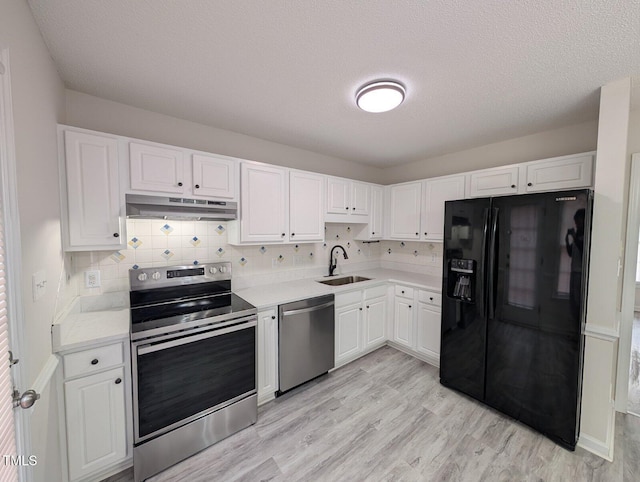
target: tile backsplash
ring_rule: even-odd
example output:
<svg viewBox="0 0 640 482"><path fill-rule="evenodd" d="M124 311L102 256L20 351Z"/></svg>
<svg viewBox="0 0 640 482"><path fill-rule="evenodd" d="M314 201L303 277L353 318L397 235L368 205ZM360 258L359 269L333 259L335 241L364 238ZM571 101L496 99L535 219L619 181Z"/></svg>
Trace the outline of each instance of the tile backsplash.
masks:
<svg viewBox="0 0 640 482"><path fill-rule="evenodd" d="M337 244L342 245L350 256L346 261L339 256L337 272L384 267L437 274L441 273L442 253L442 244L386 241L377 243L366 243L353 240L356 229L348 224L327 224L325 230L325 242L276 245L233 246L227 243L227 222L201 221L197 222L130 219L127 223L127 248L116 251L77 252L69 254L73 282L79 295L92 295L120 291L129 291L128 274L130 268L198 264L207 262L228 261L233 263L234 290L257 284L291 280L326 274L330 248ZM100 270L101 286L97 288L84 288L84 273L88 270Z"/></svg>

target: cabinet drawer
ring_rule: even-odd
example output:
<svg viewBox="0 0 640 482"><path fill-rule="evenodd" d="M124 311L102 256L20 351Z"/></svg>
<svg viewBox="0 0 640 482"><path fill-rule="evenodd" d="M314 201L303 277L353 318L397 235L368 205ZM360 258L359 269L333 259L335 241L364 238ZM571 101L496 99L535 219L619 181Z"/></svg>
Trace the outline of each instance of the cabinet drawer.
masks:
<svg viewBox="0 0 640 482"><path fill-rule="evenodd" d="M441 294L436 293L427 291L419 290L419 301L428 304L439 307L441 306Z"/></svg>
<svg viewBox="0 0 640 482"><path fill-rule="evenodd" d="M364 297L366 301L367 300L383 296L386 296L387 292L387 287L384 285L380 285L382 286L378 286L366 289Z"/></svg>
<svg viewBox="0 0 640 482"><path fill-rule="evenodd" d="M398 285L396 285L395 290L395 296L400 297L406 298L413 299L414 293L414 288Z"/></svg>
<svg viewBox="0 0 640 482"><path fill-rule="evenodd" d="M360 290L351 292L338 294L335 295L335 307L341 307L353 304L361 303L362 292L363 291Z"/></svg>
<svg viewBox="0 0 640 482"><path fill-rule="evenodd" d="M122 343L118 343L66 355L63 358L64 373L65 378L69 378L95 372L124 363L123 348Z"/></svg>

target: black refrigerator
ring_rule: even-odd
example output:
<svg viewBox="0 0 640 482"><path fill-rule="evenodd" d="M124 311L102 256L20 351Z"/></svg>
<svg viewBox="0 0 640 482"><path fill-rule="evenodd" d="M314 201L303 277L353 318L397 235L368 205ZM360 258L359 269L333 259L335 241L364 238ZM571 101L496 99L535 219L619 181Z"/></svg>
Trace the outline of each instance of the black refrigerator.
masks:
<svg viewBox="0 0 640 482"><path fill-rule="evenodd" d="M569 191L451 201L445 203L445 220L441 334L440 380L443 385L460 391L532 427L566 448L574 450L579 432L580 406L584 342L583 327L585 320L590 230L593 195L591 190Z"/></svg>

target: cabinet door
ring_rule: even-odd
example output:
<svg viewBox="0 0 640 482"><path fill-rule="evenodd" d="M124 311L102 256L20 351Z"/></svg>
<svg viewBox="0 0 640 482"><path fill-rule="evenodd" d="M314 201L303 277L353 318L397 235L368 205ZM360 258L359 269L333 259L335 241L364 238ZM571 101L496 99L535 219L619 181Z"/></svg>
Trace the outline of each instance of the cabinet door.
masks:
<svg viewBox="0 0 640 482"><path fill-rule="evenodd" d="M394 304L394 341L413 349L414 340L413 331L413 302L410 300L396 297Z"/></svg>
<svg viewBox="0 0 640 482"><path fill-rule="evenodd" d="M369 215L369 200L371 188L370 185L354 181L352 182L351 209L351 215L360 215L365 216Z"/></svg>
<svg viewBox="0 0 640 482"><path fill-rule="evenodd" d="M592 184L593 154L573 156L559 159L557 158L533 163L526 165L526 192L549 191L585 187L590 187Z"/></svg>
<svg viewBox="0 0 640 482"><path fill-rule="evenodd" d="M432 357L439 357L440 349L441 313L441 311L425 303L418 302L417 327L417 337L416 350L421 353L425 354Z"/></svg>
<svg viewBox="0 0 640 482"><path fill-rule="evenodd" d="M362 307L359 303L358 305L352 305L336 309L335 313L336 335L335 341L336 345L335 348L336 366L343 364L345 362L357 357L362 351L362 331L361 324Z"/></svg>
<svg viewBox="0 0 640 482"><path fill-rule="evenodd" d="M130 142L130 177L131 189L165 193L175 193L182 194L185 190L185 184L183 151L164 147Z"/></svg>
<svg viewBox="0 0 640 482"><path fill-rule="evenodd" d="M231 200L236 198L237 172L237 162L233 160L214 157L197 154L193 154L192 159L193 185L193 194L197 197L208 197L226 199Z"/></svg>
<svg viewBox="0 0 640 482"><path fill-rule="evenodd" d="M425 181L425 191L424 204L422 208L423 217L422 224L422 239L433 241L442 241L444 233L444 215L445 201L460 199L464 199L464 190L465 180L464 176L454 176L446 178Z"/></svg>
<svg viewBox="0 0 640 482"><path fill-rule="evenodd" d="M290 172L289 203L290 241L324 241L324 236L324 188L325 180L323 176L305 172Z"/></svg>
<svg viewBox="0 0 640 482"><path fill-rule="evenodd" d="M241 242L285 242L288 238L286 222L288 209L287 196L287 171L283 169L261 165L242 163L241 171Z"/></svg>
<svg viewBox="0 0 640 482"><path fill-rule="evenodd" d="M258 396L260 400L273 398L274 393L278 390L278 367L277 344L278 332L277 313L275 309L259 312L258 317Z"/></svg>
<svg viewBox="0 0 640 482"><path fill-rule="evenodd" d="M517 194L518 190L518 175L519 169L516 165L515 167L492 169L488 169L484 171L472 173L470 175L470 197L485 197L499 195Z"/></svg>
<svg viewBox="0 0 640 482"><path fill-rule="evenodd" d="M369 221L369 235L370 239L382 239L383 235L383 202L384 192L382 187L378 186L371 186L371 209Z"/></svg>
<svg viewBox="0 0 640 482"><path fill-rule="evenodd" d="M351 181L339 178L331 178L327 178L327 213L336 214L343 214L347 215L351 209Z"/></svg>
<svg viewBox="0 0 640 482"><path fill-rule="evenodd" d="M69 478L73 480L114 464L125 458L127 446L126 436L124 368L120 367L105 372L65 382L64 387L69 469Z"/></svg>
<svg viewBox="0 0 640 482"><path fill-rule="evenodd" d="M384 344L386 337L385 329L386 321L387 300L386 296L364 301L365 309L364 311L365 315L364 332L365 330L365 348L367 349L374 346Z"/></svg>
<svg viewBox="0 0 640 482"><path fill-rule="evenodd" d="M64 131L67 190L69 249L95 247L115 247L122 246L124 241L122 234L118 171L117 139L70 131Z"/></svg>
<svg viewBox="0 0 640 482"><path fill-rule="evenodd" d="M389 234L392 239L420 239L421 190L422 182L411 183L391 186L390 191L391 204L390 213L390 230Z"/></svg>

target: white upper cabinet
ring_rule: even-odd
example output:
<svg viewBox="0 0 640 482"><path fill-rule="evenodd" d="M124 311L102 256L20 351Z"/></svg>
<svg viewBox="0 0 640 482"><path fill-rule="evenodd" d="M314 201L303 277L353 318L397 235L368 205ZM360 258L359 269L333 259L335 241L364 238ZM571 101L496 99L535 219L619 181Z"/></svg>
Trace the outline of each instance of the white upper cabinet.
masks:
<svg viewBox="0 0 640 482"><path fill-rule="evenodd" d="M288 240L288 183L288 170L267 165L254 163L241 163L241 188L240 243L284 242Z"/></svg>
<svg viewBox="0 0 640 482"><path fill-rule="evenodd" d="M388 214L389 238L393 239L406 240L416 240L420 238L420 220L422 196L422 182L414 182L390 186L390 207Z"/></svg>
<svg viewBox="0 0 640 482"><path fill-rule="evenodd" d="M525 192L531 192L550 191L567 189L571 189L591 186L593 181L592 177L594 156L592 153L578 155L566 156L526 164L526 183Z"/></svg>
<svg viewBox="0 0 640 482"><path fill-rule="evenodd" d="M363 226L353 239L360 240L379 240L383 239L384 200L384 187L376 185L370 185L369 221L368 224Z"/></svg>
<svg viewBox="0 0 640 482"><path fill-rule="evenodd" d="M289 227L290 233L289 238L290 242L305 241L324 241L324 191L325 181L324 176L307 172L297 171L291 171L289 183Z"/></svg>
<svg viewBox="0 0 640 482"><path fill-rule="evenodd" d="M503 195L518 194L518 177L519 169L517 165L512 167L488 169L482 171L474 172L469 175L469 197L485 197Z"/></svg>
<svg viewBox="0 0 640 482"><path fill-rule="evenodd" d="M170 193L183 194L186 189L186 184L184 164L184 154L182 150L142 143L130 142L129 147L130 165L130 177L131 189L164 193Z"/></svg>
<svg viewBox="0 0 640 482"><path fill-rule="evenodd" d="M347 222L364 223L368 222L368 218L370 206L370 199L371 185L366 183L341 178L327 177L327 205L325 218L327 222Z"/></svg>
<svg viewBox="0 0 640 482"><path fill-rule="evenodd" d="M193 195L196 197L206 197L232 200L236 198L236 191L238 172L238 162L234 160L225 158L198 154L192 154L192 183Z"/></svg>
<svg viewBox="0 0 640 482"><path fill-rule="evenodd" d="M63 211L66 210L65 249L69 251L86 250L111 249L124 246L125 237L123 230L122 216L124 209L119 190L118 138L90 134L71 130L65 130L59 141L64 144L64 150L60 160L63 183L66 188L66 198L63 191Z"/></svg>
<svg viewBox="0 0 640 482"><path fill-rule="evenodd" d="M442 241L444 233L444 215L445 201L452 200L463 199L465 194L465 179L464 175L461 175L424 181L424 202L422 208L421 238L426 241Z"/></svg>

